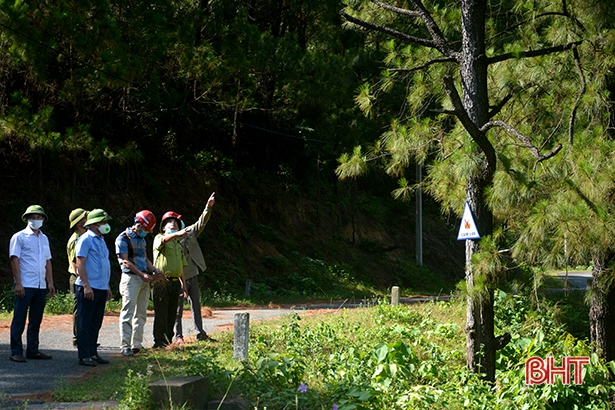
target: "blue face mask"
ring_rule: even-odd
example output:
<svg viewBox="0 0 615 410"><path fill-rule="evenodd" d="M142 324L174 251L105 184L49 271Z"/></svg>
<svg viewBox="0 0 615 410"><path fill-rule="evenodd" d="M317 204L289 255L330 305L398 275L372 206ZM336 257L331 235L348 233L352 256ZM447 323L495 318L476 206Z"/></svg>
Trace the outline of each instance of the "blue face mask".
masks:
<svg viewBox="0 0 615 410"><path fill-rule="evenodd" d="M172 234L178 232L178 230L170 229L165 232L168 234Z"/></svg>
<svg viewBox="0 0 615 410"><path fill-rule="evenodd" d="M138 233L138 235L139 237L144 238L147 236L148 232L144 230Z"/></svg>

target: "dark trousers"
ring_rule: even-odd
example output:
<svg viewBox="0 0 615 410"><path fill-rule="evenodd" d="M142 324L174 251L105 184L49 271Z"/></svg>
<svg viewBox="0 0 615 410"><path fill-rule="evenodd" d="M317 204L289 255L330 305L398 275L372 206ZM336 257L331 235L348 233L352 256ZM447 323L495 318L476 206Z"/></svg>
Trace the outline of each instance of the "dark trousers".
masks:
<svg viewBox="0 0 615 410"><path fill-rule="evenodd" d="M22 335L25 328L26 318L28 319L28 324L26 337L27 339L27 347L26 356L31 355L36 355L39 351L39 332L45 306L46 302L46 289L30 288L25 288L25 296L21 299L15 296L13 320L12 321L10 331L10 343L11 355L23 355Z"/></svg>
<svg viewBox="0 0 615 410"><path fill-rule="evenodd" d="M103 322L107 297L107 290L93 289L94 299L90 300L84 297L83 286L75 286L77 301L77 324L78 334L77 338L78 356L81 359L89 358L97 355L97 345L99 332Z"/></svg>
<svg viewBox="0 0 615 410"><path fill-rule="evenodd" d="M72 315L73 313L73 344L75 344L77 340L77 300L74 288L76 280L77 280L77 276L73 274L70 274L69 281L69 291L73 297L74 301Z"/></svg>
<svg viewBox="0 0 615 410"><path fill-rule="evenodd" d="M179 297L181 290L181 286L180 281L176 278L169 278L168 280L155 283L153 287L153 298L155 314L153 330L154 340L154 345L157 347L165 346L171 343L173 336L174 325L176 316Z"/></svg>
<svg viewBox="0 0 615 410"><path fill-rule="evenodd" d="M206 338L207 334L203 328L202 316L200 300L200 289L197 275L186 280L186 286L195 328L197 333L196 337L198 341ZM176 338L183 337L183 329L182 322L184 298L181 294L178 303L177 318L176 316L174 331Z"/></svg>

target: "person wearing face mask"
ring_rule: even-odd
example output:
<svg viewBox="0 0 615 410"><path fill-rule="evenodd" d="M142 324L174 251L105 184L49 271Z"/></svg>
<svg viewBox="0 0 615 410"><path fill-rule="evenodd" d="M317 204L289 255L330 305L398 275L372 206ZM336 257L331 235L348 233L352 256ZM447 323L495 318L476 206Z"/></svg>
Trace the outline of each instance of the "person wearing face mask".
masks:
<svg viewBox="0 0 615 410"><path fill-rule="evenodd" d="M23 363L28 359L51 359L52 357L43 353L39 349L39 332L48 293L51 298L55 293L53 279L49 241L47 237L40 229L47 218L44 209L39 205L33 205L28 207L22 217L23 221L27 223L27 227L13 235L10 241L9 253L14 282L15 299L13 317L10 332L11 361ZM23 355L22 335L25 328L26 318L28 319L26 356Z"/></svg>
<svg viewBox="0 0 615 410"><path fill-rule="evenodd" d="M215 203L215 192L210 196L202 213L197 221L184 229L188 234L180 239L180 243L184 250L188 264L184 271L185 281L192 314L194 326L197 333L195 338L200 341L216 342L216 340L210 337L206 332L203 327L200 299L200 289L198 277L199 273L207 269L202 251L198 242L198 238L202 233L211 216L211 212ZM176 343L180 344L184 343L182 322L184 297L180 295L174 329Z"/></svg>
<svg viewBox="0 0 615 410"><path fill-rule="evenodd" d="M68 269L69 275L69 291L74 298L73 315L73 345L77 347L77 300L74 288L75 282L77 278L75 248L77 241L81 235L87 231L85 224L89 212L81 208L75 208L69 215L69 228L74 230L67 243Z"/></svg>
<svg viewBox="0 0 615 410"><path fill-rule="evenodd" d="M79 365L94 366L98 364L108 364L109 361L100 357L97 351L98 335L103 322L106 301L112 299L112 293L109 287L110 277L110 267L109 252L103 236L109 233L111 229L108 221L112 219L103 209L94 209L89 213L85 224L87 231L79 239L76 245L76 267L78 275L75 285L75 291L77 298L77 324L78 334L77 341Z"/></svg>
<svg viewBox="0 0 615 410"><path fill-rule="evenodd" d="M162 348L170 344L173 338L173 331L180 293L186 295L184 268L187 263L182 247L177 240L189 234L183 229L178 231L182 216L170 210L163 215L160 227L161 233L155 236L153 247L154 259L154 266L164 272L164 279L153 284L153 297L155 314L153 330L154 342L154 348Z"/></svg>
<svg viewBox="0 0 615 410"><path fill-rule="evenodd" d="M131 356L143 349L143 332L147 316L147 308L150 292L150 283L162 278L161 272L153 266L146 253L146 242L145 237L152 232L156 224L156 217L148 210L142 210L135 215L133 226L129 227L118 236L115 241L115 249L122 272L119 288L122 299L122 308L120 314L120 325L121 342L120 347L122 355Z"/></svg>

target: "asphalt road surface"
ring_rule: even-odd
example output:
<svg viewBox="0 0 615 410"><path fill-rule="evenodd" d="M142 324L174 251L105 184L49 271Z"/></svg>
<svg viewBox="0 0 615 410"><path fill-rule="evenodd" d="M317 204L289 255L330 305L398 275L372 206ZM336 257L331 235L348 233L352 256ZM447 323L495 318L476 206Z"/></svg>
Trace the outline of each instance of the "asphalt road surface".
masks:
<svg viewBox="0 0 615 410"><path fill-rule="evenodd" d="M591 280L592 276L591 272L587 271L576 271L574 272L568 272L567 277L568 275L568 282L570 287L585 290L587 285L587 281ZM566 272L558 272L558 277L563 280L566 280Z"/></svg>
<svg viewBox="0 0 615 410"><path fill-rule="evenodd" d="M25 399L29 400L27 409L92 409L113 408L115 403L109 403L55 404L45 403L46 395L55 389L58 385L83 376L91 369L85 366L78 365L77 349L72 345L72 317L68 315L44 317L40 334L40 350L46 354L54 356L52 360L29 360L25 363L16 363L9 360L10 352L10 321L0 322L0 409L21 408ZM203 319L205 330L209 335L233 325L235 313L250 313L250 322L268 319L291 313L290 309L275 308L271 309L226 309L214 310L212 317ZM99 339L100 345L98 352L100 356L111 360L111 367L114 360L130 360L120 356L119 343L119 326L117 313L105 316ZM153 313L149 313L144 333L144 347L153 346ZM193 328L190 312L186 310L183 321L185 336L192 334ZM22 339L25 345L25 331Z"/></svg>

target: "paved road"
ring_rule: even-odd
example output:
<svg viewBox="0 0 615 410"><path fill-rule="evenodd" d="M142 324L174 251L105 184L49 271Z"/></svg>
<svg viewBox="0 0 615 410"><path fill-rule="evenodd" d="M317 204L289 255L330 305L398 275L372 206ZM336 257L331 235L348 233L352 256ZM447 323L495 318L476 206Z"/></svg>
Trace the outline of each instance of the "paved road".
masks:
<svg viewBox="0 0 615 410"><path fill-rule="evenodd" d="M588 271L577 271L573 272L568 272L568 280L570 287L585 290L587 285L587 281L592 278L592 273ZM567 279L566 278L566 272L559 272L557 276L563 280Z"/></svg>
<svg viewBox="0 0 615 410"><path fill-rule="evenodd" d="M571 285L569 286L581 289L585 289L587 285L587 281L592 278L592 273L588 271L576 271L574 272L568 272L568 283ZM566 272L560 272L557 274L562 280L566 280Z"/></svg>
<svg viewBox="0 0 615 410"><path fill-rule="evenodd" d="M52 391L58 383L66 382L69 378L82 376L89 370L86 366L78 366L77 350L72 346L72 327L69 317L65 315L58 317L51 317L43 319L43 326L40 336L40 350L53 356L53 360L29 360L25 363L16 363L9 360L10 353L9 342L9 329L5 327L0 330L0 387L0 391L8 396L29 395ZM250 321L257 321L279 316L290 313L290 309L254 309L248 310L225 309L214 311L213 318L203 320L206 332L215 333L222 326L227 326L233 323L235 313L246 312L250 313ZM119 325L117 316L112 315L105 318L99 339L100 344L99 353L102 357L110 358L119 357ZM153 317L149 314L144 333L144 344L147 348L153 344ZM191 318L184 318L183 326L185 330L192 330ZM23 339L25 343L25 331Z"/></svg>

